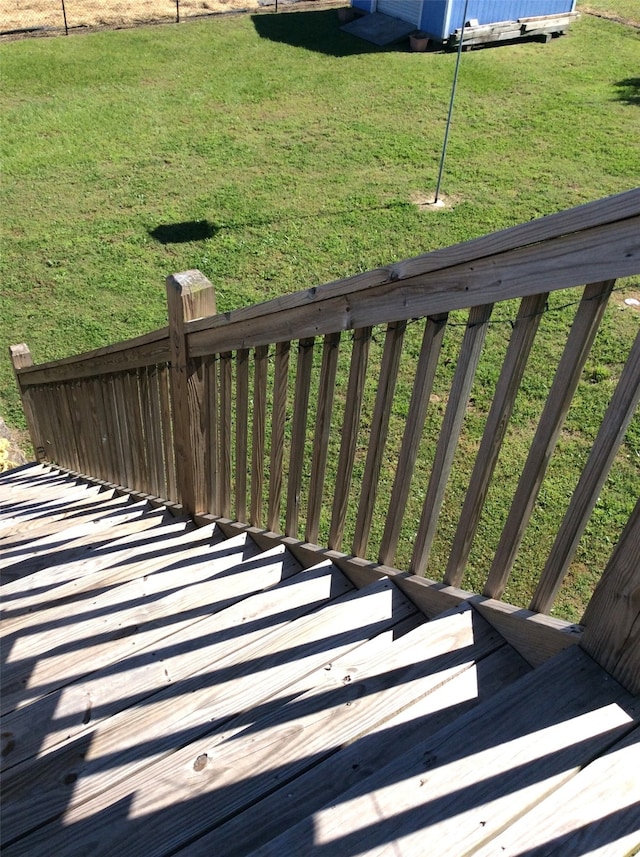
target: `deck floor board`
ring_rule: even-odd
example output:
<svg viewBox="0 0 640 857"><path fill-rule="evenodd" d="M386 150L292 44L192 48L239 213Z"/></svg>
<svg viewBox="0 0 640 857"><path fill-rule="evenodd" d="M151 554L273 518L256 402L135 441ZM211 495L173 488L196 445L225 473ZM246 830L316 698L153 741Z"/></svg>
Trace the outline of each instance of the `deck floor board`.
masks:
<svg viewBox="0 0 640 857"><path fill-rule="evenodd" d="M2 674L3 855L36 857L119 854L123 857L190 857L406 855L460 856L618 855L640 843L640 698L629 695L579 648L573 647L533 670L468 603L429 622L388 578L358 590L329 560L303 569L282 543L265 551L245 532L228 539L215 523L200 527L110 489L91 494L95 486L38 464L0 477L0 514L8 525L0 545L3 587Z"/></svg>

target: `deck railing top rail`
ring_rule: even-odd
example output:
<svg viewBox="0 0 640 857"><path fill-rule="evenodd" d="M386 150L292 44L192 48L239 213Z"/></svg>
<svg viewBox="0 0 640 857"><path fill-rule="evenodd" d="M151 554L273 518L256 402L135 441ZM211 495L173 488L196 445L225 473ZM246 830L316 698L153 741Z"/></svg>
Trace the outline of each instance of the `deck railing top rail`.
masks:
<svg viewBox="0 0 640 857"><path fill-rule="evenodd" d="M13 348L14 367L38 456L82 473L177 503L196 516L211 515L323 546L334 556L381 574L405 567L416 581L439 570L440 582L426 583L441 609L468 595L461 585L496 600L512 590L513 571L544 480L603 319L617 279L640 273L640 188L359 275L230 312L217 313L214 286L197 270L174 275L167 280L169 327L81 355L34 366L26 345ZM640 397L640 335L625 342L608 407L600 413L600 428L580 444L580 461L547 558L527 599L530 611L550 612L611 469L619 464L619 451ZM526 454L521 461L508 444L511 422L552 291L585 287L568 302L575 305L565 335L544 383ZM508 494L501 534L484 560L473 559L483 514L499 514L490 508L497 481ZM509 336L490 339L495 305L515 300ZM615 563L627 562L640 543L637 511L629 524ZM640 588L639 571L622 577L618 567L604 576ZM483 359L492 365L491 382L477 380ZM638 599L629 593L626 602L632 627ZM627 464L627 478L637 496L640 489ZM473 437L465 433L473 420L482 426ZM487 406L476 400L488 383ZM340 553L349 539L351 555ZM624 500L630 512L635 496Z"/></svg>

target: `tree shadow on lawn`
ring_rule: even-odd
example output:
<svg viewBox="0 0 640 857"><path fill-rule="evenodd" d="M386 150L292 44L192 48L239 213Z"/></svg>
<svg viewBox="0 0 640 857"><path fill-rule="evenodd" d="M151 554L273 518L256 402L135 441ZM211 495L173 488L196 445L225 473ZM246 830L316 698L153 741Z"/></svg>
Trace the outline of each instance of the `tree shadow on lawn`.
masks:
<svg viewBox="0 0 640 857"><path fill-rule="evenodd" d="M169 224L160 224L153 229L149 230L149 235L160 243L165 244L185 243L205 240L214 236L219 229L206 220L200 220L198 221L191 221Z"/></svg>
<svg viewBox="0 0 640 857"><path fill-rule="evenodd" d="M285 14L271 15L253 15L252 19L257 33L261 38L338 57L344 57L375 52L376 53L408 49L408 43L406 39L402 42L387 46L381 47L341 31L336 9L322 11L289 12Z"/></svg>
<svg viewBox="0 0 640 857"><path fill-rule="evenodd" d="M640 77L628 78L615 83L617 90L616 99L630 105L640 106Z"/></svg>

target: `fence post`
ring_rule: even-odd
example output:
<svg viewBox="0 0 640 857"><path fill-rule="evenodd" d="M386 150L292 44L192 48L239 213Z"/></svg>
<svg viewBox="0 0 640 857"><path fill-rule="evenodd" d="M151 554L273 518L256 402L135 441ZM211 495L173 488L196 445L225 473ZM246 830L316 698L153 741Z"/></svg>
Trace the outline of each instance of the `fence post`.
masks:
<svg viewBox="0 0 640 857"><path fill-rule="evenodd" d="M196 515L206 511L207 449L206 438L208 415L202 359L189 358L185 326L187 322L197 318L216 314L216 302L214 286L199 270L192 270L168 276L167 281L167 294L171 368L170 374L173 411L173 433L178 494L186 514Z"/></svg>
<svg viewBox="0 0 640 857"><path fill-rule="evenodd" d="M29 388L21 383L18 370L32 366L33 362L29 348L24 342L9 347L9 351L25 417L34 453L38 461L44 460L46 456L44 447L38 434L31 392Z"/></svg>
<svg viewBox="0 0 640 857"><path fill-rule="evenodd" d="M639 498L582 619L585 628L581 645L599 664L633 694L640 694L640 502Z"/></svg>

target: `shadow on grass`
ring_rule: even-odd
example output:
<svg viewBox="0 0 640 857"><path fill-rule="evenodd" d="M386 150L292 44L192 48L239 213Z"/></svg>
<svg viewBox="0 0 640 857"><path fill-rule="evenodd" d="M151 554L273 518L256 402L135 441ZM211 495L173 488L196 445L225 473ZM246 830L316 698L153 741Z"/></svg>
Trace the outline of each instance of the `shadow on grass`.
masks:
<svg viewBox="0 0 640 857"><path fill-rule="evenodd" d="M616 82L615 86L617 87L616 99L630 105L640 106L640 76L633 78L629 78Z"/></svg>
<svg viewBox="0 0 640 857"><path fill-rule="evenodd" d="M260 37L275 42L282 43L336 57L344 57L363 54L385 52L399 49L398 45L380 47L341 31L336 9L321 11L290 12L286 14L272 15L253 15L252 19L257 33Z"/></svg>
<svg viewBox="0 0 640 857"><path fill-rule="evenodd" d="M170 244L185 243L205 240L214 236L218 229L207 220L201 220L197 221L191 221L169 224L162 224L149 231L150 236L163 245Z"/></svg>

